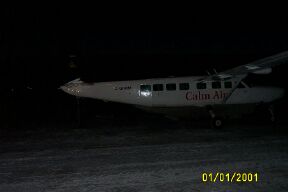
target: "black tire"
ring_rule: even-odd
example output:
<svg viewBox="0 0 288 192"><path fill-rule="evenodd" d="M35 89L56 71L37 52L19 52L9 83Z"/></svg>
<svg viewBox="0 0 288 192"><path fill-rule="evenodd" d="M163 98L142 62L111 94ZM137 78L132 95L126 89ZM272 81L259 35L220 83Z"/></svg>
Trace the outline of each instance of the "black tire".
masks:
<svg viewBox="0 0 288 192"><path fill-rule="evenodd" d="M223 119L219 117L214 117L212 120L211 124L212 128L219 129L223 127Z"/></svg>

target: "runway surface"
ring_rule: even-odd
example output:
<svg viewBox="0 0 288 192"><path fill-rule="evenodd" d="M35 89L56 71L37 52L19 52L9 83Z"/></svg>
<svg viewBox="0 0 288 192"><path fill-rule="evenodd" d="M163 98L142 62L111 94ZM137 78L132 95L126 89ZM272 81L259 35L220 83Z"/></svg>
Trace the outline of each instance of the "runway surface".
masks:
<svg viewBox="0 0 288 192"><path fill-rule="evenodd" d="M191 128L183 125L170 125L166 127L158 124L154 126L138 125L128 127L122 126L106 127L102 125L93 129L63 129L49 128L39 131L28 131L19 136L11 134L1 138L0 159L0 191L6 192L43 191L101 191L122 192L161 191L165 192L218 191L288 191L288 134L284 125L273 127L269 125L255 125L231 123L221 131L195 125ZM218 173L257 173L258 181L229 182L219 180L202 182L202 173Z"/></svg>

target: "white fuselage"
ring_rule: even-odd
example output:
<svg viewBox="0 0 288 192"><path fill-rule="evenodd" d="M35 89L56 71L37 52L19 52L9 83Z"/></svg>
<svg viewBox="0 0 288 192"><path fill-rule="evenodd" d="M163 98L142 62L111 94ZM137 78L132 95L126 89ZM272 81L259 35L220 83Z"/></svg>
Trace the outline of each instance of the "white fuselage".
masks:
<svg viewBox="0 0 288 192"><path fill-rule="evenodd" d="M244 84L240 87L236 87L239 83L240 79L234 78L224 81L209 81L201 82L201 77L196 77L166 78L152 79L108 82L90 83L85 83L78 79L70 82L60 88L70 94L81 97L86 97L109 101L129 104L148 107L171 107L194 106L202 106L222 104L239 104L262 103L266 103L271 102L283 96L283 89L274 87L249 87Z"/></svg>

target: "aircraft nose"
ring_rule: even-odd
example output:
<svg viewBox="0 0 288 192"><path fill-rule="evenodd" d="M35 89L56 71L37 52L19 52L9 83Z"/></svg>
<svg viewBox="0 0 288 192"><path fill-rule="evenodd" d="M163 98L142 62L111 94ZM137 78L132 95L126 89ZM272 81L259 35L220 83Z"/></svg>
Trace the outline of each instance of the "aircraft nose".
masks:
<svg viewBox="0 0 288 192"><path fill-rule="evenodd" d="M79 96L80 90L79 86L77 85L79 84L72 83L68 83L60 87L60 89L67 93L72 95Z"/></svg>
<svg viewBox="0 0 288 192"><path fill-rule="evenodd" d="M61 86L58 88L67 93L71 93L69 92L70 90L67 86L63 85L64 86Z"/></svg>
<svg viewBox="0 0 288 192"><path fill-rule="evenodd" d="M83 82L79 79L81 78L78 78L65 84L58 89L60 89L69 94L77 96L80 96L81 90L81 85Z"/></svg>

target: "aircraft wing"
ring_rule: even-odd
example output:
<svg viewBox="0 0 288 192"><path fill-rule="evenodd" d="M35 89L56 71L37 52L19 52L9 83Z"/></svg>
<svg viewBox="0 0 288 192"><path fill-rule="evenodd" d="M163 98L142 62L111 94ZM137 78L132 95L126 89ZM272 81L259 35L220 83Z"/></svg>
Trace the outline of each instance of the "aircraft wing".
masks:
<svg viewBox="0 0 288 192"><path fill-rule="evenodd" d="M288 63L288 51L286 51L278 54L267 57L256 61L227 70L210 76L202 80L204 80L205 81L215 79L221 80L234 77L237 76L241 76L245 77L248 73L263 74L267 74L271 72L273 67L284 63Z"/></svg>

